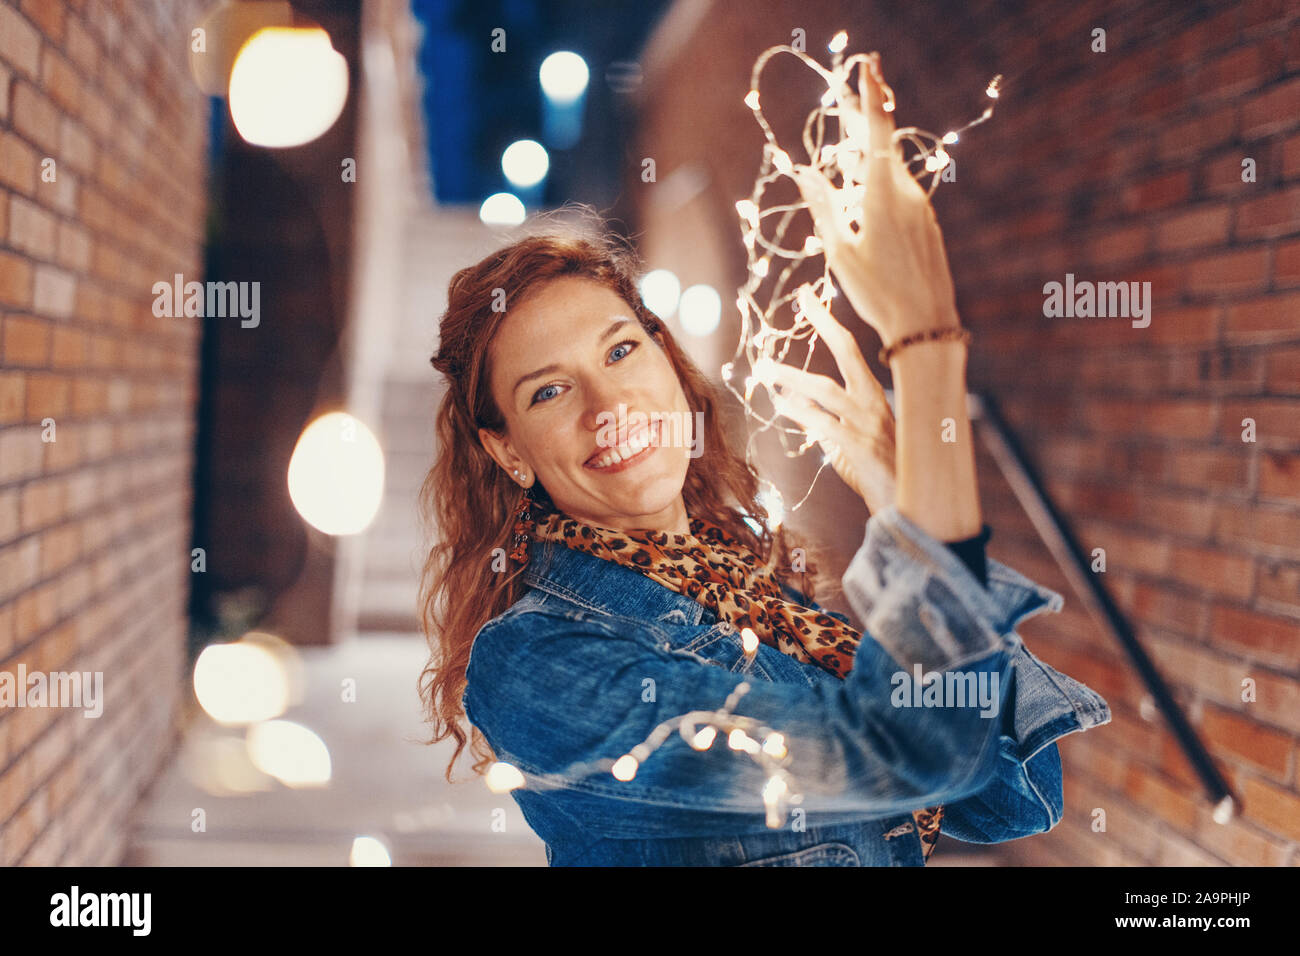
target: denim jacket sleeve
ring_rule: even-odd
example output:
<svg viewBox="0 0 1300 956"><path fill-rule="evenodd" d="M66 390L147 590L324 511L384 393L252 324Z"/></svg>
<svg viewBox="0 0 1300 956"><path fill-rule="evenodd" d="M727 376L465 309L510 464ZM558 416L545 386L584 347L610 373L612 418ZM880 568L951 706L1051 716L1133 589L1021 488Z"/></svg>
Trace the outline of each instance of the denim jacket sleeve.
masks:
<svg viewBox="0 0 1300 956"><path fill-rule="evenodd" d="M1002 735L1016 655L1023 648L1014 626L1033 613L1061 607L1061 596L1032 584L984 589L955 555L891 507L869 519L864 542L844 575L845 596L865 627L852 669L844 681L814 685L763 682L705 664L691 654L645 640L607 614L549 617L536 611L496 618L478 633L469 662L465 709L499 757L521 771L529 788L566 787L647 807L718 813L762 813L766 772L746 755L720 742L700 753L674 732L640 764L632 780L620 781L609 772L613 761L649 737L658 725L693 711L718 709L742 681L750 685L733 710L784 734L788 756L785 764L806 811L883 817L938 803L950 805L998 786L1005 756ZM926 672L963 671L977 679L998 678L1000 713L993 717L974 706L901 708L890 700L900 683L909 693L915 666Z"/></svg>

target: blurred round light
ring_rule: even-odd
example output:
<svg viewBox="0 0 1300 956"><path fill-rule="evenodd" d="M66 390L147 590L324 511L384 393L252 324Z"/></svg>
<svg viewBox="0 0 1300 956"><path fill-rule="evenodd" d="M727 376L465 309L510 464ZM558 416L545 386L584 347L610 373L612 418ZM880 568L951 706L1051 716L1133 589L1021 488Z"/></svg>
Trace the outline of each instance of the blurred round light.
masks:
<svg viewBox="0 0 1300 956"><path fill-rule="evenodd" d="M504 793L524 785L525 781L521 772L511 764L504 762L498 761L489 768L484 781L492 793Z"/></svg>
<svg viewBox="0 0 1300 956"><path fill-rule="evenodd" d="M217 796L231 796L256 793L273 789L276 781L252 765L243 739L237 736L221 735L199 730L188 735L178 757L178 764L182 774L190 783L207 793Z"/></svg>
<svg viewBox="0 0 1300 956"><path fill-rule="evenodd" d="M544 59L539 70L539 78L543 91L548 98L558 103L567 103L577 99L583 94L588 84L589 70L585 60L578 54L568 51L560 51L551 54Z"/></svg>
<svg viewBox="0 0 1300 956"><path fill-rule="evenodd" d="M328 748L317 734L302 725L286 720L271 720L251 725L245 737L250 759L256 767L291 787L324 786L331 779L331 764Z"/></svg>
<svg viewBox="0 0 1300 956"><path fill-rule="evenodd" d="M335 535L355 534L365 529L373 519L382 501L385 469L383 453L376 438L362 422L343 412L332 412L321 416L305 428L289 462L287 478L290 497L303 519L326 534Z"/></svg>
<svg viewBox="0 0 1300 956"><path fill-rule="evenodd" d="M239 51L231 71L228 95L231 117L241 136L251 144L277 148L297 146L314 140L330 129L341 113L348 94L348 69L346 59L332 47L328 34L321 28L268 27L255 32Z"/></svg>
<svg viewBox="0 0 1300 956"><path fill-rule="evenodd" d="M646 274L642 279L640 285L640 293L643 301L648 309L662 319L668 319L677 309L681 291L680 282L674 273L665 269L657 269Z"/></svg>
<svg viewBox="0 0 1300 956"><path fill-rule="evenodd" d="M364 836L359 836L354 839L348 865L355 866L371 866L388 867L392 865L389 853L383 842L374 837Z"/></svg>
<svg viewBox="0 0 1300 956"><path fill-rule="evenodd" d="M499 192L488 197L480 207L479 215L482 222L489 225L517 225L523 222L527 216L523 203L511 193Z"/></svg>
<svg viewBox="0 0 1300 956"><path fill-rule="evenodd" d="M508 180L517 187L524 188L534 186L545 178L550 165L547 152L541 144L533 140L518 140L507 147L502 156L502 169Z"/></svg>
<svg viewBox="0 0 1300 956"><path fill-rule="evenodd" d="M708 284L697 284L686 289L681 295L679 306L679 320L684 331L694 336L706 336L712 333L718 326L721 314L721 300L718 293Z"/></svg>
<svg viewBox="0 0 1300 956"><path fill-rule="evenodd" d="M195 663L193 675L194 690L199 703L214 720L224 725L240 725L271 719L283 713L288 706L290 694L289 680L281 662L264 647L242 641L208 645L201 653Z"/></svg>

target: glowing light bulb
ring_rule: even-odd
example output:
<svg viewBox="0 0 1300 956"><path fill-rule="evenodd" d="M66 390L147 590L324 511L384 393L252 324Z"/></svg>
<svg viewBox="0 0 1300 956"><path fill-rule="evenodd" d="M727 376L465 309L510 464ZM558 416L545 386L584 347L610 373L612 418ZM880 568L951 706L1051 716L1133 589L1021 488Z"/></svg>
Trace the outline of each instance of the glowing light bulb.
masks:
<svg viewBox="0 0 1300 956"><path fill-rule="evenodd" d="M748 627L744 627L741 633L742 647L746 655L751 655L756 651L759 645L760 641L754 630Z"/></svg>
<svg viewBox="0 0 1300 956"><path fill-rule="evenodd" d="M925 168L929 171L936 171L944 168L950 162L950 155L939 146L933 154L927 157L925 161Z"/></svg>
<svg viewBox="0 0 1300 956"><path fill-rule="evenodd" d="M755 89L751 89L744 99L745 104L755 111L759 108L759 92Z"/></svg>
<svg viewBox="0 0 1300 956"><path fill-rule="evenodd" d="M743 199L734 204L738 212L751 226L758 226L759 210L756 204L751 199Z"/></svg>
<svg viewBox="0 0 1300 956"><path fill-rule="evenodd" d="M755 262L753 269L754 273L762 278L768 276L770 265L770 259L765 256Z"/></svg>
<svg viewBox="0 0 1300 956"><path fill-rule="evenodd" d="M788 155L785 151L774 146L771 150L772 160L778 171L784 174L790 174L793 170L793 164Z"/></svg>
<svg viewBox="0 0 1300 956"><path fill-rule="evenodd" d="M833 37L828 46L829 51L833 53L838 53L843 51L847 47L848 37L846 31L840 29Z"/></svg>
<svg viewBox="0 0 1300 956"><path fill-rule="evenodd" d="M702 751L708 749L712 744L716 737L716 729L711 726L706 726L699 731L692 740L691 745L694 749Z"/></svg>
<svg viewBox="0 0 1300 956"><path fill-rule="evenodd" d="M803 249L804 253L810 255L815 254L821 251L823 247L821 240L816 235L811 235L805 238Z"/></svg>
<svg viewBox="0 0 1300 956"><path fill-rule="evenodd" d="M521 772L511 764L499 761L490 767L484 779L489 790L494 793L505 793L524 785L525 781Z"/></svg>
<svg viewBox="0 0 1300 956"><path fill-rule="evenodd" d="M749 752L755 752L760 749L759 745L740 728L737 728L732 730L728 737L728 744L731 749Z"/></svg>
<svg viewBox="0 0 1300 956"><path fill-rule="evenodd" d="M631 754L620 757L614 764L611 771L614 777L619 780L624 782L632 780L637 772L638 762Z"/></svg>
<svg viewBox="0 0 1300 956"><path fill-rule="evenodd" d="M763 752L777 759L783 758L787 753L783 735L779 733L773 733L765 739L763 746Z"/></svg>
<svg viewBox="0 0 1300 956"><path fill-rule="evenodd" d="M944 134L941 141L946 144L952 144L958 142L959 137L956 132L951 131Z"/></svg>

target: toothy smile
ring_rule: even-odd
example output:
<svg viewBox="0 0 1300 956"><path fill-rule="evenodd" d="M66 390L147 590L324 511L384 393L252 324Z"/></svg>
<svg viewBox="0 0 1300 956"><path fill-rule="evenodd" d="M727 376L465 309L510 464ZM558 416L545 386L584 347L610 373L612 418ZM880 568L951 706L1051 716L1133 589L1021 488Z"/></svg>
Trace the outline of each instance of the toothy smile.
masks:
<svg viewBox="0 0 1300 956"><path fill-rule="evenodd" d="M599 450L585 462L584 466L594 470L623 469L618 467L638 462L650 454L659 441L660 431L660 421L656 419L647 425L638 425L627 437L625 443L613 448Z"/></svg>

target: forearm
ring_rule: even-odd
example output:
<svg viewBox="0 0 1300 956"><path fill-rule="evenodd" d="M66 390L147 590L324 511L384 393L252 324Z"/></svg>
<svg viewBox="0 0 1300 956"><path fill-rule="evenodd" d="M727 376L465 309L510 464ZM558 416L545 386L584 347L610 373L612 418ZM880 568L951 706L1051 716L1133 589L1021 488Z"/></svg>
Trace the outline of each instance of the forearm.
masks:
<svg viewBox="0 0 1300 956"><path fill-rule="evenodd" d="M937 540L952 541L977 535L982 529L982 514L979 503L972 430L966 406L966 347L957 341L922 342L900 350L891 360L895 398L896 440L896 505L901 513Z"/></svg>

